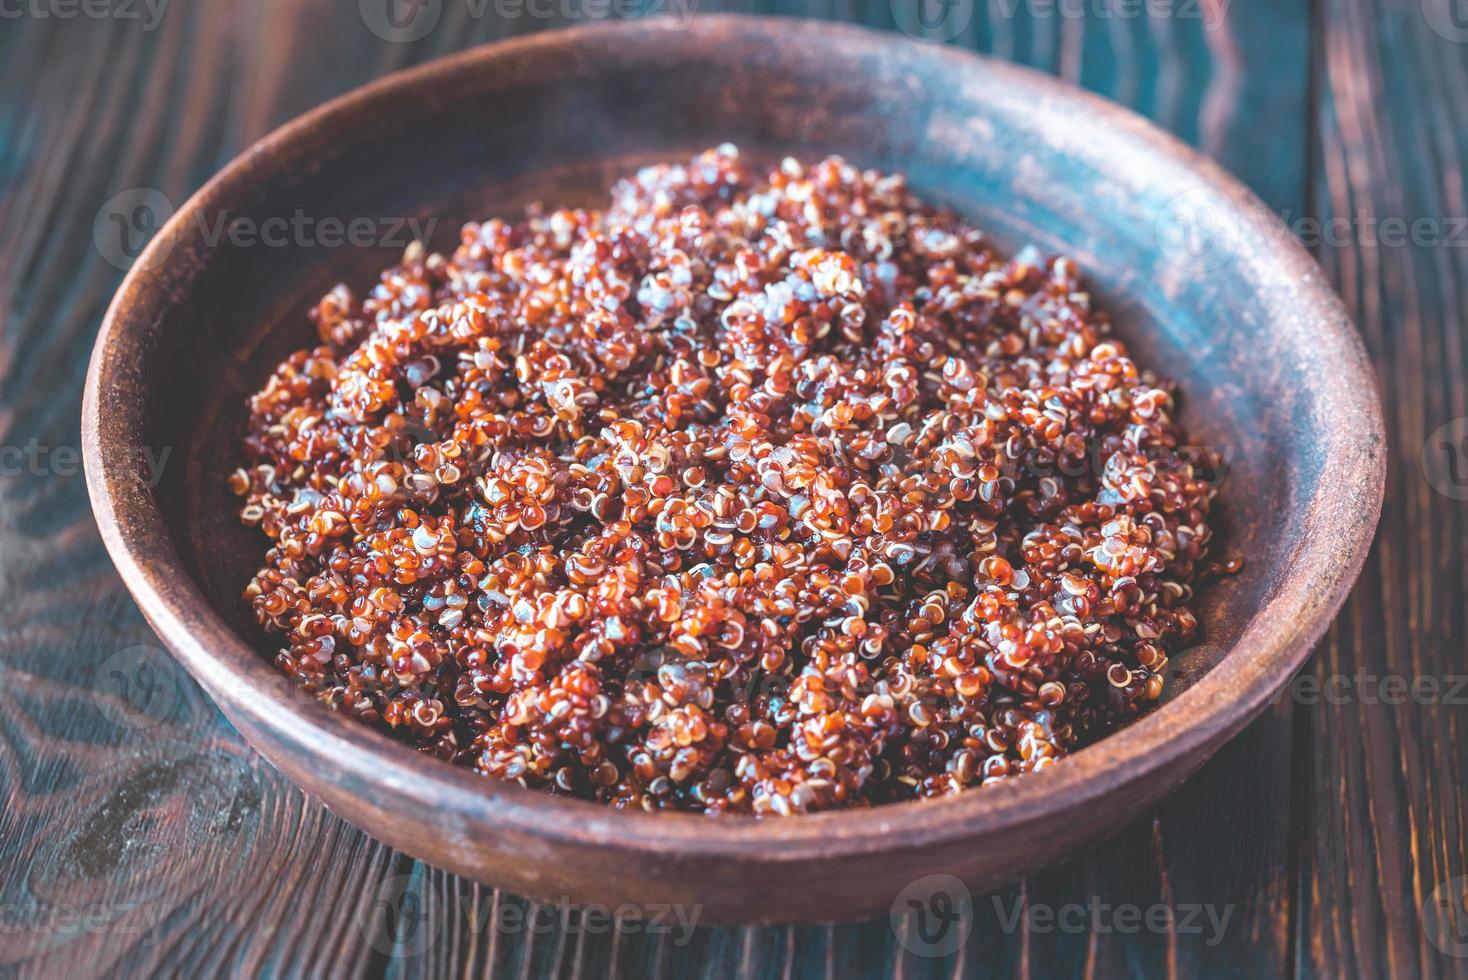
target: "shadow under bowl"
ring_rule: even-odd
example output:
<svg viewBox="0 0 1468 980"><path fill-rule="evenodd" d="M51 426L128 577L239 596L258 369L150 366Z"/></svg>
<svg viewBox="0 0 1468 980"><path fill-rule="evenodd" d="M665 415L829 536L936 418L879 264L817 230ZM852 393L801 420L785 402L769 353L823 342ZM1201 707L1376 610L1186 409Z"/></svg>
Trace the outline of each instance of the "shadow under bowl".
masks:
<svg viewBox="0 0 1468 980"><path fill-rule="evenodd" d="M1170 791L1261 710L1301 665L1341 604L1365 557L1380 510L1386 448L1372 370L1344 310L1312 260L1255 198L1216 166L1123 109L1028 70L892 36L794 20L701 16L686 29L655 21L554 32L477 49L381 80L294 121L252 146L183 206L134 264L102 324L83 406L87 478L102 538L156 632L253 745L301 787L371 835L442 868L535 897L586 902L701 905L705 921L836 920L884 912L903 887L925 874L953 873L978 890L995 887L1104 838ZM679 159L728 140L756 158L841 154L859 165L904 173L925 199L957 208L1009 250L1028 243L1075 258L1140 361L1179 383L1186 426L1228 460L1218 511L1224 548L1247 564L1199 599L1204 644L1179 657L1161 709L1046 772L949 798L776 821L624 812L502 784L421 756L402 744L286 691L268 656L279 645L260 632L240 595L265 551L262 535L241 525L225 480L238 461L247 398L286 354L315 340L304 311L338 280L365 289L417 231L449 250L464 219L519 215L530 200L587 205L603 200L612 180L647 162ZM366 217L377 247L336 247L329 230ZM271 218L312 230L264 239ZM155 487L146 461L171 451ZM229 227L256 228L259 238L227 234Z"/></svg>

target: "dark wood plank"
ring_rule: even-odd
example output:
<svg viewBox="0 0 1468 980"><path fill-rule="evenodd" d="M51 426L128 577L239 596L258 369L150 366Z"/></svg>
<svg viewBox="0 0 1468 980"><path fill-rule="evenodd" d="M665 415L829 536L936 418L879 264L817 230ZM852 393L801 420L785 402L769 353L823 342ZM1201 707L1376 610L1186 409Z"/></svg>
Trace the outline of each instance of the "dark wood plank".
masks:
<svg viewBox="0 0 1468 980"><path fill-rule="evenodd" d="M1464 674L1464 548L1468 522L1462 491L1439 456L1436 480L1424 468L1424 454L1450 453L1442 426L1465 415L1464 327L1468 322L1468 234L1463 165L1468 134L1468 23L1448 0L1397 4L1359 0L1331 0L1324 5L1316 86L1321 109L1317 134L1316 210L1322 217L1346 222L1320 248L1321 259L1349 305L1378 367L1392 453L1383 521L1361 583L1318 656L1315 677L1338 684L1340 696L1301 708L1301 755L1313 759L1302 830L1297 961L1301 972L1329 975L1349 971L1429 976L1465 974L1467 947L1447 953L1464 935L1438 929L1421 912L1440 898L1465 895L1465 843L1463 691L1450 698L1451 678ZM1398 703L1383 678L1393 674L1436 681L1442 690ZM1387 221L1422 222L1417 242L1394 240Z"/></svg>
<svg viewBox="0 0 1468 980"><path fill-rule="evenodd" d="M0 787L5 794L0 813L0 970L47 974L344 970L362 973L372 954L354 921L391 854L312 804L247 749L195 685L172 667L116 578L97 537L79 472L64 453L76 447L81 385L95 326L122 272L106 263L92 243L92 218L109 196L128 187L154 186L178 200L274 120L263 115L251 131L238 126L235 68L252 57L251 44L224 4L172 9L153 32L125 22L31 17L5 21L0 152L6 179L0 182L0 310L0 429L5 447L36 447L35 461L0 479ZM128 712L107 679L114 668L160 695L138 701L150 711ZM137 647L152 649L154 674L138 675ZM315 866L332 867L332 880L312 872Z"/></svg>

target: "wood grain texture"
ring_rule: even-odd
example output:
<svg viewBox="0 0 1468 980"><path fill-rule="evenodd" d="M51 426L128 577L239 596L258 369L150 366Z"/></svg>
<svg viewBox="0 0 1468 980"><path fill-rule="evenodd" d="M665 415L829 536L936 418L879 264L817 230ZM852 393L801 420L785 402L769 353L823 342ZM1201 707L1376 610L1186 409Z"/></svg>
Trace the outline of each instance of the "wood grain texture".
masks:
<svg viewBox="0 0 1468 980"><path fill-rule="evenodd" d="M256 757L182 671L151 677L162 699L125 684L141 714L118 702L108 671L139 662L125 651L158 645L113 572L95 533L81 478L60 450L76 447L81 381L98 319L121 275L92 244L93 215L116 192L152 186L179 202L243 146L295 114L380 74L484 41L561 24L564 18L474 16L475 4L444 0L436 29L410 44L386 43L365 28L355 1L244 0L169 5L153 31L136 21L26 16L0 25L0 445L37 450L0 487L0 971L37 975L168 974L806 977L811 976L1248 975L1463 974L1466 962L1441 954L1420 924L1419 901L1467 867L1462 784L1465 747L1461 705L1279 703L1156 812L1090 854L974 903L974 935L957 955L931 959L909 953L887 922L783 929L708 929L652 935L539 912L543 932L523 926L527 904L396 855L322 810ZM1462 169L1468 136L1468 45L1442 37L1418 0L1321 0L1317 7L1254 0L1181 0L1135 17L1136 4L980 1L952 42L1050 70L1134 107L1214 155L1290 218L1368 215L1449 222L1468 213ZM1364 578L1312 667L1315 676L1464 674L1467 504L1436 493L1424 478L1420 451L1439 425L1468 414L1468 365L1463 354L1468 248L1370 245L1358 232L1320 254L1361 328L1381 373L1394 452L1386 515ZM696 8L821 16L896 28L888 0L702 0ZM1216 943L1210 929L1119 932L1114 909L1207 906L1229 919ZM400 885L419 898L430 943L412 957L390 944ZM1078 908L1101 927L1040 931L1006 924L1016 910ZM170 671L166 654L143 662Z"/></svg>
<svg viewBox="0 0 1468 980"><path fill-rule="evenodd" d="M1347 702L1300 709L1297 755L1312 760L1309 788L1301 791L1311 830L1300 838L1298 963L1329 972L1356 969L1412 975L1462 974L1465 960L1446 957L1419 925L1419 907L1439 886L1465 873L1464 708L1465 639L1463 562L1468 506L1425 477L1423 454L1449 451L1433 433L1466 413L1464 335L1468 277L1468 223L1463 166L1468 134L1468 21L1448 2L1403 3L1326 2L1315 74L1319 102L1313 211L1349 231L1323 242L1319 255L1357 321L1379 371L1392 456L1382 527L1358 588L1315 659L1319 678L1349 678ZM1442 691L1393 705L1382 677L1439 679ZM1416 244L1393 240L1389 220L1423 228Z"/></svg>

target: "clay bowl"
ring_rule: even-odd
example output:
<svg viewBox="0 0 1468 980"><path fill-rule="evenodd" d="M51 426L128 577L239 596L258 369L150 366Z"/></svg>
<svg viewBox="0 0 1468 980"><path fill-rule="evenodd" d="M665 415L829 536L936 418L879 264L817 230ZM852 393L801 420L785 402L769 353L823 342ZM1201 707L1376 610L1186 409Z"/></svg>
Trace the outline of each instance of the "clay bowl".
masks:
<svg viewBox="0 0 1468 980"><path fill-rule="evenodd" d="M700 903L704 921L834 920L885 912L901 889L926 873L954 873L977 890L995 887L1102 839L1176 787L1263 708L1304 661L1356 578L1376 525L1383 486L1384 436L1371 368L1346 313L1312 260L1240 185L1216 166L1122 109L1031 71L890 35L799 21L704 17L685 30L659 21L548 33L482 48L383 79L292 122L251 147L182 207L128 274L103 323L87 382L83 427L88 483L102 536L123 577L162 639L260 753L336 813L398 849L454 872L539 898L604 903ZM595 203L616 176L648 161L676 159L728 140L756 156L842 154L859 164L906 172L920 193L965 212L1009 248L1029 242L1076 257L1142 360L1180 382L1188 425L1229 458L1220 498L1224 541L1248 563L1202 599L1203 645L1178 658L1165 705L1135 725L1039 774L953 798L777 821L620 812L494 782L440 763L286 691L267 658L276 645L257 630L239 596L265 545L237 522L227 483L242 432L244 399L288 351L313 342L305 310L338 280L366 287L402 247L347 248L307 239L285 247L210 237L221 213L262 223L269 217L439 219L431 243L447 249L467 217L516 216L527 201ZM158 486L145 482L144 449L173 448Z"/></svg>

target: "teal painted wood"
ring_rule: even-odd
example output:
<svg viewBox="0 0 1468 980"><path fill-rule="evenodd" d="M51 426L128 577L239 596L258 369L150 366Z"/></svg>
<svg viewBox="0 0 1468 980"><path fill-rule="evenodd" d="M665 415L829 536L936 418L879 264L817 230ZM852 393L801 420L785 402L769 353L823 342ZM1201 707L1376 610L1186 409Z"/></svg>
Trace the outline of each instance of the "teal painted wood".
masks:
<svg viewBox="0 0 1468 980"><path fill-rule="evenodd" d="M180 673L158 679L173 695L148 725L119 725L110 671L134 648L158 646L104 556L74 463L82 377L96 324L121 275L93 245L93 216L114 193L153 186L178 202L255 137L313 105L385 72L491 39L563 24L563 16L475 17L482 5L442 0L437 27L411 44L387 43L366 29L355 0L247 0L167 6L154 27L142 19L36 16L0 21L0 441L7 451L0 498L0 970L39 974L236 973L283 975L722 976L1335 975L1354 972L1463 973L1423 929L1418 904L1465 868L1464 717L1455 705L1310 704L1284 699L1163 806L1091 853L991 896L975 896L973 935L956 955L934 959L911 954L888 922L781 929L702 929L690 935L598 930L575 915L536 932L521 925L529 905L399 856L328 814L253 755L193 683ZM1315 6L1248 0L974 0L936 28L952 43L1038 66L1132 106L1219 159L1292 220L1356 214L1434 219L1445 234L1454 215L1468 215L1462 171L1468 142L1468 55L1448 0L1323 0ZM1322 679L1363 669L1440 677L1463 671L1467 504L1433 490L1420 462L1431 432L1468 412L1463 331L1468 252L1448 245L1368 245L1358 230L1320 253L1360 324L1380 368L1396 452L1381 536L1356 595L1309 670ZM887 0L701 0L696 8L803 14L896 29L913 19ZM402 875L424 899L427 948L413 957L393 956L375 895ZM1131 932L1124 908L1175 910L1180 928ZM1046 909L1080 928L1045 927ZM1041 916L1035 929L1012 924L1025 912Z"/></svg>

